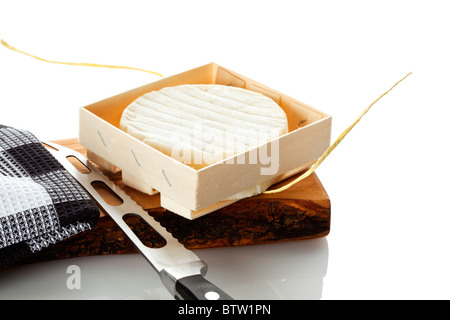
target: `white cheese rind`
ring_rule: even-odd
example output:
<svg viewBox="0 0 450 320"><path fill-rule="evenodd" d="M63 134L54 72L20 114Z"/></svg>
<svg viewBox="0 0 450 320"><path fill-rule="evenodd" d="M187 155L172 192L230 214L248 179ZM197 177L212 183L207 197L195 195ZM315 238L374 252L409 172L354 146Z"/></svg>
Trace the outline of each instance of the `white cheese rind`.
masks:
<svg viewBox="0 0 450 320"><path fill-rule="evenodd" d="M138 139L160 151L186 164L202 166L216 162L265 143L288 132L287 116L278 104L271 99L259 93L240 88L220 85L181 85L150 92L138 98L124 110L120 123L120 128Z"/></svg>

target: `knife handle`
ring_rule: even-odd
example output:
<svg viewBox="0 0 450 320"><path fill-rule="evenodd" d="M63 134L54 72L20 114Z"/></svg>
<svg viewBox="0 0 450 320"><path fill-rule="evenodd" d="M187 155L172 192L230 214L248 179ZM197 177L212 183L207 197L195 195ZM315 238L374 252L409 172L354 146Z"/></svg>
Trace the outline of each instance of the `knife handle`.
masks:
<svg viewBox="0 0 450 320"><path fill-rule="evenodd" d="M234 300L226 293L220 289L200 275L194 275L179 279L176 283L175 288L177 293L176 296L177 299L188 300Z"/></svg>

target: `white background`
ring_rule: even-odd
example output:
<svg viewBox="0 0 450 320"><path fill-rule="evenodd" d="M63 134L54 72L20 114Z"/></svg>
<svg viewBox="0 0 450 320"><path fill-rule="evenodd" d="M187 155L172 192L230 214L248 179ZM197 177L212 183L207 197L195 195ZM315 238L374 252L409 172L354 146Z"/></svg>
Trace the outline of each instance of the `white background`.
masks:
<svg viewBox="0 0 450 320"><path fill-rule="evenodd" d="M3 1L0 5L0 37L19 49L50 60L121 65L153 70L167 76L212 62L218 63L291 96L333 116L332 140L338 136L371 102L409 72L414 73L380 101L316 171L332 200L332 232L325 239L248 247L202 250L196 253L209 264L208 278L237 299L450 299L449 204L449 176L448 162L450 63L450 29L448 1L285 1L243 0L213 1L84 1ZM154 75L135 71L69 66L44 63L0 46L0 123L29 130L43 140L70 138L78 135L78 111L80 107L159 79ZM97 257L45 263L0 272L0 298L170 299L155 273L139 255L116 257ZM71 264L79 265L82 272L82 290L68 290L66 268Z"/></svg>

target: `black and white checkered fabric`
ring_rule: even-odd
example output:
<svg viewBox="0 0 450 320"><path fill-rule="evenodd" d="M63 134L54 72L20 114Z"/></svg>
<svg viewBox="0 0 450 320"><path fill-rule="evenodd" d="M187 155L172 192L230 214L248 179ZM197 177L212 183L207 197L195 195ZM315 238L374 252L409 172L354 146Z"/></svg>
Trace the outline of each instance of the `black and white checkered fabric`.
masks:
<svg viewBox="0 0 450 320"><path fill-rule="evenodd" d="M86 192L40 142L34 135L27 131L0 125L0 268L16 263L38 251L71 236L92 228L98 222L99 210Z"/></svg>

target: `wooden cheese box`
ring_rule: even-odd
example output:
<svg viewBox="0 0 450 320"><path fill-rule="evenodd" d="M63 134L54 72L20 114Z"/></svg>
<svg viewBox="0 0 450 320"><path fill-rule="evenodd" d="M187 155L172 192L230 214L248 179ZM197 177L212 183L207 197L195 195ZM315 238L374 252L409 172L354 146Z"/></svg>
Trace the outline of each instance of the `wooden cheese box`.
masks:
<svg viewBox="0 0 450 320"><path fill-rule="evenodd" d="M232 196L260 184L267 184L271 185L284 180L308 167L323 154L330 144L331 117L284 94L219 65L211 63L149 84L81 108L79 140L80 144L87 149L88 158L102 167L113 172L121 171L123 183L152 195L159 192L161 207L191 220L225 207L237 200L226 200ZM197 169L182 163L164 154L122 131L119 127L120 119L123 111L130 103L147 92L181 84L219 84L240 87L261 93L271 98L280 105L287 114L289 129L288 133L263 145L219 162ZM252 163L245 161L255 154L259 155L275 146L277 159L277 169L263 174L267 166L262 160Z"/></svg>

